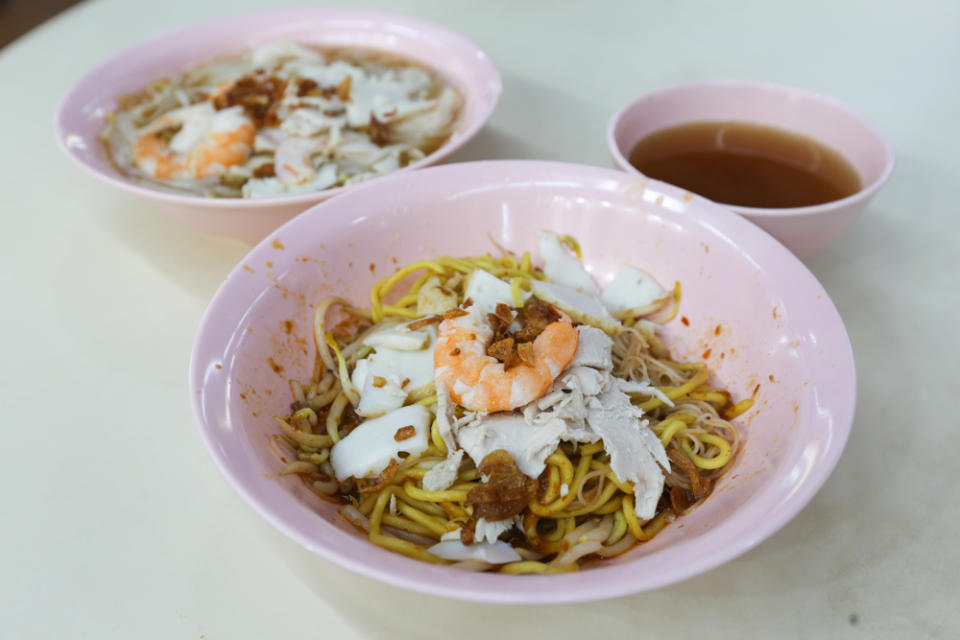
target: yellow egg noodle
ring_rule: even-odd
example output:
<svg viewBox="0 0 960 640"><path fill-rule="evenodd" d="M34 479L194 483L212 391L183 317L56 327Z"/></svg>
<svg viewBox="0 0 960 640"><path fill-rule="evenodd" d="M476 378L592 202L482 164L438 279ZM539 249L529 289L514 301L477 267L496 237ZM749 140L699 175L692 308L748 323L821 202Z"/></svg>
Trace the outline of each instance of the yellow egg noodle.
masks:
<svg viewBox="0 0 960 640"><path fill-rule="evenodd" d="M316 306L313 328L319 356L311 381L291 381L292 413L276 420L282 432L278 439L295 459L280 474L298 474L308 488L323 498L342 501L341 514L380 546L426 562L452 565L458 568L516 574L551 573L577 570L583 562L616 556L653 537L677 517L699 506L738 453L739 435L730 420L752 407L752 398L734 404L728 392L710 386L706 362L674 362L656 334L658 327L676 315L681 295L679 284L652 309L641 309L643 316L620 314L621 326L612 338L613 375L624 380L650 384L656 391L629 393L631 402L639 408L671 461L654 517L641 520L635 508L634 483L617 478L602 440L591 443L562 442L546 458L545 468L536 481L535 496L514 519L515 527L499 537L509 543L520 559L500 564L472 558L457 560L441 558L427 549L476 523L470 495L485 483L475 461L465 454L449 487L434 492L423 487L423 477L450 454L437 419L437 393L432 382L409 391L403 406L419 404L432 411L427 446L420 454L394 460L376 479L336 481L330 458L333 447L366 420L355 413L361 397L350 376L359 361L374 350L363 341L383 328L423 317L417 306L423 286L440 286L457 308L471 303L465 297L467 278L480 269L509 284L515 308L536 282L547 278L526 252L521 257L505 252L498 256L444 257L410 263L376 284L370 291L369 310L358 308L339 298L327 298ZM564 246L580 258L580 249L573 237L556 236ZM327 322L334 314L341 319L335 326ZM458 406L454 410L458 417L466 410Z"/></svg>

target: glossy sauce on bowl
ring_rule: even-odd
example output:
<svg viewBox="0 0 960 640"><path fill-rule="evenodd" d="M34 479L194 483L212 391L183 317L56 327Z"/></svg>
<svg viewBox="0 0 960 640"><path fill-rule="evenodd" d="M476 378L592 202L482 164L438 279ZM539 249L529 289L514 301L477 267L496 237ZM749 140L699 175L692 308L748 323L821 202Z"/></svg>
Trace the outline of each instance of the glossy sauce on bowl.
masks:
<svg viewBox="0 0 960 640"><path fill-rule="evenodd" d="M856 170L841 154L813 138L775 127L753 123L733 121L697 121L660 129L642 138L633 148L629 156L630 164L647 176L673 184L718 202L730 205L774 209L814 206L848 197L861 189L861 180Z"/></svg>

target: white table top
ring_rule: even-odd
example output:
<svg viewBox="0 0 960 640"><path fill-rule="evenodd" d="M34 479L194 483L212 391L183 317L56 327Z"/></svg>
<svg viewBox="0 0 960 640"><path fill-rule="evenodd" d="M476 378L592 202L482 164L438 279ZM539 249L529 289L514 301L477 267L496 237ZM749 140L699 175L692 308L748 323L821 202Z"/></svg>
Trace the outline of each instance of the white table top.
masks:
<svg viewBox="0 0 960 640"><path fill-rule="evenodd" d="M263 6L254 0L99 1L83 3L0 52L4 143L0 149L0 197L3 219L0 405L4 408L0 502L0 638L236 638L289 637L492 638L681 636L709 633L716 637L956 637L960 632L960 502L954 497L956 418L948 403L960 389L959 215L954 188L960 175L960 81L960 5L954 1L903 3L900 9L868 1L779 3L486 1L482 3L378 0L353 4L406 12L450 26L486 47L504 75L504 94L488 127L453 159L534 158L610 165L603 138L608 117L621 103L650 88L713 76L769 80L830 94L869 116L889 135L899 157L894 176L853 230L809 265L832 296L847 324L859 366L859 408L852 435L838 468L811 504L780 532L736 561L670 588L618 600L563 608L491 607L431 599L362 579L297 549L256 517L220 476L204 450L191 416L186 383L189 350L202 312L222 279L248 248L239 242L201 235L88 177L57 151L50 128L55 105L73 82L100 60L150 35L200 19Z"/></svg>

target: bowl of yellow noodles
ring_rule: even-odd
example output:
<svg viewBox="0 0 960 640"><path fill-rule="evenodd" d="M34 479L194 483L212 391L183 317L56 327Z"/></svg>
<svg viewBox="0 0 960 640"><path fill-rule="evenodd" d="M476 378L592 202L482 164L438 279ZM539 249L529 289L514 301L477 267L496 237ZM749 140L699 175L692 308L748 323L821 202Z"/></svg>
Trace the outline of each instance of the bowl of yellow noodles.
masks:
<svg viewBox="0 0 960 640"><path fill-rule="evenodd" d="M489 603L565 603L621 596L678 582L738 557L783 526L809 502L836 465L847 438L855 409L855 368L849 339L831 299L804 265L766 233L720 206L666 184L600 168L547 162L496 161L450 165L379 180L304 212L261 241L230 274L213 299L198 330L191 361L190 394L208 452L230 483L260 516L306 550L362 575L432 595ZM495 386L509 378L508 393Z"/></svg>

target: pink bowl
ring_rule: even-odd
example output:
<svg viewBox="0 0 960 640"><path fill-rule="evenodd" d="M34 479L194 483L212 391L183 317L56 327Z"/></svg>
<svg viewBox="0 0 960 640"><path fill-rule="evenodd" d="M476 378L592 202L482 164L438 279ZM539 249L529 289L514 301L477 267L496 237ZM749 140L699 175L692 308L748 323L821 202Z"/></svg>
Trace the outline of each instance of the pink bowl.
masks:
<svg viewBox="0 0 960 640"><path fill-rule="evenodd" d="M607 136L608 146L617 167L636 175L643 175L626 160L634 146L645 136L657 130L693 121L714 120L747 121L778 127L814 138L840 152L856 169L863 185L860 191L846 198L816 206L779 209L767 209L724 204L770 233L803 260L811 258L824 250L855 222L872 198L887 181L894 167L894 154L884 135L868 120L837 101L803 90L773 84L731 80L700 82L673 86L647 93L625 106L610 119Z"/></svg>
<svg viewBox="0 0 960 640"><path fill-rule="evenodd" d="M454 164L383 179L315 207L286 224L253 249L219 289L201 322L193 349L189 383L194 412L208 451L231 484L263 518L307 550L366 576L433 595L495 603L563 603L613 597L663 586L708 570L752 548L791 519L812 498L834 468L847 439L855 410L855 369L850 343L838 312L817 280L791 253L758 228L720 206L664 184L601 168L544 162L500 161ZM291 401L288 378L308 379L313 365L312 308L319 299L336 293L364 306L370 286L405 263L431 256L476 254L495 250L487 234L512 250L536 249L535 230L550 229L578 237L588 269L603 284L626 262L647 270L668 285L681 280L684 294L679 318L667 326L667 341L681 358L707 358L716 378L739 399L756 391L756 407L740 422L746 442L740 456L705 504L632 552L572 574L545 576L472 574L418 562L373 546L337 514L335 505L318 500L295 479L275 476L283 465L270 445L274 416L285 412Z"/></svg>
<svg viewBox="0 0 960 640"><path fill-rule="evenodd" d="M115 110L117 96L133 92L166 75L227 54L238 53L268 41L284 38L307 44L338 47L359 47L392 52L418 61L435 70L460 91L464 101L459 128L444 146L420 161L398 171L405 173L443 160L476 135L494 111L501 91L500 73L483 50L459 34L429 22L391 13L336 9L311 8L262 12L225 18L172 31L120 52L83 77L62 100L55 119L56 137L63 151L89 173L109 184L142 197L163 212L206 231L255 242L297 214L317 203L353 189L354 185L311 193L255 199L217 199L175 194L139 185L114 169L98 137L105 115Z"/></svg>

